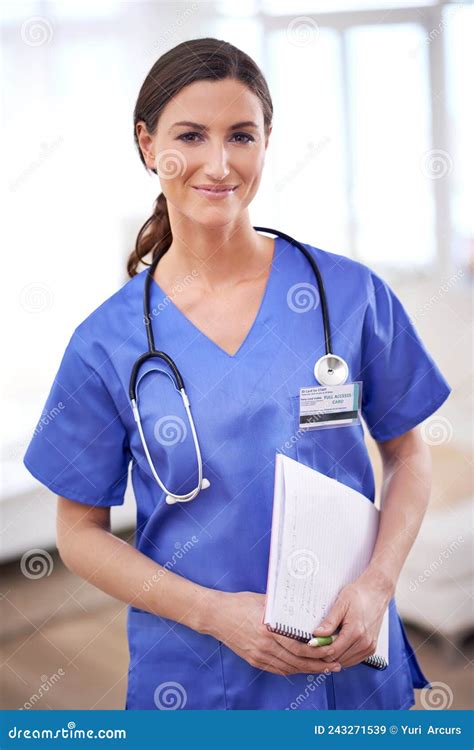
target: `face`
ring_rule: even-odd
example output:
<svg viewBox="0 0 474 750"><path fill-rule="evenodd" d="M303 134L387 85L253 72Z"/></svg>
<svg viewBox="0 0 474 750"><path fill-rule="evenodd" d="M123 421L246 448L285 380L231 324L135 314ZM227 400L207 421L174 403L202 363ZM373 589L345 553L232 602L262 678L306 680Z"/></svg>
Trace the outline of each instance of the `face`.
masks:
<svg viewBox="0 0 474 750"><path fill-rule="evenodd" d="M233 221L249 205L257 191L261 179L268 139L265 135L262 107L259 98L241 82L231 79L218 81L197 81L185 87L166 105L159 119L155 135L150 137L143 122L137 124L137 136L147 167L157 169L162 191L167 199L169 209L173 208L193 221L210 226L218 226Z"/></svg>

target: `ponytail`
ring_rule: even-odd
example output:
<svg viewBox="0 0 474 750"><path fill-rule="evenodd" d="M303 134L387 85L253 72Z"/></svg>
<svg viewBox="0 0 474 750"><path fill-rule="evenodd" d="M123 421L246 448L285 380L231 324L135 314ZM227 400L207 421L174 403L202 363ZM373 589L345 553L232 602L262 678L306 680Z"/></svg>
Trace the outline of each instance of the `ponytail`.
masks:
<svg viewBox="0 0 474 750"><path fill-rule="evenodd" d="M155 202L152 214L143 225L140 230L137 237L134 249L130 255L127 264L127 271L130 277L134 277L138 273L137 269L140 262L146 265L151 265L144 262L142 259L152 252L152 262L158 255L163 256L171 245L172 237L166 198L161 192Z"/></svg>

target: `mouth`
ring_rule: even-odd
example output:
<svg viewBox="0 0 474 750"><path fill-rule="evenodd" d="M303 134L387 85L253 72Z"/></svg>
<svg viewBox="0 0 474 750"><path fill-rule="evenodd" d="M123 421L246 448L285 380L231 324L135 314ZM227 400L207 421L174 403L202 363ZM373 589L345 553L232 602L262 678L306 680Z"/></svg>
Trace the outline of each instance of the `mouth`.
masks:
<svg viewBox="0 0 474 750"><path fill-rule="evenodd" d="M238 186L219 187L203 186L192 186L197 192L208 197L213 198L222 198L226 197L230 195L237 190Z"/></svg>

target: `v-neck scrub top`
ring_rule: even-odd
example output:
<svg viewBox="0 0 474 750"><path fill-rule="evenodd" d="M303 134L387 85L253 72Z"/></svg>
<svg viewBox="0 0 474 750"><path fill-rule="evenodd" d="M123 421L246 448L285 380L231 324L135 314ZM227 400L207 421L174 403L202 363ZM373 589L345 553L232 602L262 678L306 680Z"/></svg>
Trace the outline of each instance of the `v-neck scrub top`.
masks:
<svg viewBox="0 0 474 750"><path fill-rule="evenodd" d="M299 388L317 385L313 372L314 362L325 353L321 311L316 281L307 259L293 246L277 236L269 277L257 316L239 350L231 356L198 329L153 280L150 305L156 348L170 355L182 373L201 447L204 475L211 485L190 502L168 505L149 468L132 413L128 393L131 367L147 347L142 302L146 269L134 277L96 309L73 332L23 462L32 475L58 495L92 506L113 506L123 504L129 465L136 502L136 548L168 569L203 586L230 592L266 592L272 513L275 453L281 452L357 490L374 502L374 476L361 424L299 432ZM133 606L129 607L127 624L130 656L126 708L158 710L181 709L406 709L414 704L414 688L430 687L408 640L393 597L389 606L389 667L381 672L361 663L331 675L302 673L284 676L256 669L215 638ZM367 429L377 442L400 436L427 418L445 401L451 389L419 337L402 304L387 283L363 263L305 244L319 264L327 295L334 352L348 361L350 382L362 381L362 415ZM181 397L173 384L166 362L151 360L141 368L138 387L139 411L150 451L164 485L181 495L197 485L197 464L192 437ZM159 581L144 583L155 588L159 600Z"/></svg>

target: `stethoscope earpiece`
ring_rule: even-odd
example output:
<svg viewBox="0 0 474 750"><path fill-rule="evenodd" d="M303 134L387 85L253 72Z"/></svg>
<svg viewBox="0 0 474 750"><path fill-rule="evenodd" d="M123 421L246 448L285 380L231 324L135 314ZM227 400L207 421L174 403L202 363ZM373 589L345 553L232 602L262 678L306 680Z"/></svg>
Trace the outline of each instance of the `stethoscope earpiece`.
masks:
<svg viewBox="0 0 474 750"><path fill-rule="evenodd" d="M189 502L194 496L187 499L188 500L180 499L174 495L166 494L165 500L167 504L172 505L178 502ZM201 490L206 489L210 486L210 481L203 477L200 488Z"/></svg>

